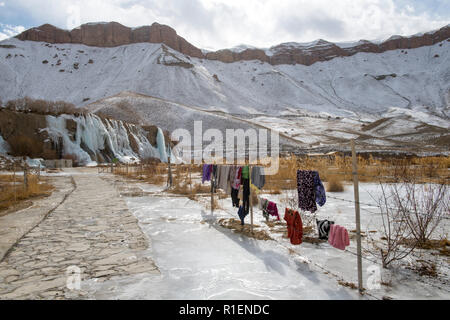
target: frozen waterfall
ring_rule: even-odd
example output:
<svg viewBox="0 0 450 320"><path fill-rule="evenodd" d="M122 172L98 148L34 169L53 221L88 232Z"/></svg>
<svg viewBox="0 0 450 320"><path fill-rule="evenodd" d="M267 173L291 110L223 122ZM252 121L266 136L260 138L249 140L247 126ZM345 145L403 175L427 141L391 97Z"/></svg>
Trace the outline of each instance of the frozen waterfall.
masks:
<svg viewBox="0 0 450 320"><path fill-rule="evenodd" d="M72 115L62 115L57 117L51 116L47 116L47 122L48 128L44 129L48 132L49 137L53 143L57 145L62 141L62 146L63 155L73 155L77 158L81 165L91 165L98 160L100 154L107 154L111 157L115 157L121 162L128 163L151 157L160 158L161 151L152 146L146 136L147 132L137 126L130 124L125 124L121 121L108 119L102 119L95 115L89 114L84 116L76 117ZM76 123L76 132L70 132L67 128L67 121L71 120ZM158 135L160 130L158 127Z"/></svg>

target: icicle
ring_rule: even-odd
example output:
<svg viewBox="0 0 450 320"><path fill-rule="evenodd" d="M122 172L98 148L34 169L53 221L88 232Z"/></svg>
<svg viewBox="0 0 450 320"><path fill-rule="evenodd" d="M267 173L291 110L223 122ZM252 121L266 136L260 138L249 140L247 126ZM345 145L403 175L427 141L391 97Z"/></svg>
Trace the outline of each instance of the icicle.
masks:
<svg viewBox="0 0 450 320"><path fill-rule="evenodd" d="M121 162L129 162L138 161L138 159L153 157L160 158L162 153L159 150L152 146L146 137L146 132L142 129L133 125L125 124L121 121L107 119L103 121L96 115L89 114L85 116L79 117L68 115L62 115L58 117L51 116L47 116L47 122L48 126L47 131L51 140L56 144L62 139L63 145L63 155L74 154L82 165L94 164L89 153L96 154L107 149L111 150L113 156ZM69 118L78 124L74 141L71 140L65 124ZM137 153L132 149L129 136L133 137L137 143L138 149ZM161 130L162 145L164 145L164 137ZM167 159L167 155L163 152L163 159ZM88 151L83 149L89 149Z"/></svg>
<svg viewBox="0 0 450 320"><path fill-rule="evenodd" d="M157 137L157 147L159 151L160 156L160 160L163 162L168 162L167 152L166 151L165 138L162 130L158 126Z"/></svg>

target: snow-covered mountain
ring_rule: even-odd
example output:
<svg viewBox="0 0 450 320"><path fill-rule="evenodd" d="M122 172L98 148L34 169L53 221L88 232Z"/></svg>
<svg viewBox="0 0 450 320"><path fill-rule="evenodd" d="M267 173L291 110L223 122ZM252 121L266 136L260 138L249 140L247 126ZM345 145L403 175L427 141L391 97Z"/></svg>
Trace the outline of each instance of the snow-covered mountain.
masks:
<svg viewBox="0 0 450 320"><path fill-rule="evenodd" d="M24 41L13 38L0 42L0 97L4 101L26 96L51 100L64 100L82 106L113 96L125 91L151 96L198 110L222 112L246 120L260 116L270 119L268 127L277 128L281 122L276 119L302 116L351 118L361 124L384 118L408 118L407 114L422 115L418 122L444 128L444 135L448 136L450 97L450 38L428 45L424 45L411 49L386 50L382 52L358 52L348 56L339 56L309 65L295 64L275 64L258 60L243 60L227 63L207 58L208 53L202 58L193 57L175 50L166 44L145 42L106 47L69 43L50 43L34 41ZM303 50L337 45L322 40L302 45ZM144 123L157 122L150 105ZM368 43L360 42L355 44L339 44L341 49L363 46ZM285 51L289 46L298 50L299 44L291 43L282 45ZM291 121L287 133L298 125L298 121ZM241 46L233 50L240 52L254 49ZM170 128L172 113L168 113L166 130ZM426 121L432 118L438 120L431 123ZM385 44L399 39L389 39ZM140 110L139 117L145 117Z"/></svg>

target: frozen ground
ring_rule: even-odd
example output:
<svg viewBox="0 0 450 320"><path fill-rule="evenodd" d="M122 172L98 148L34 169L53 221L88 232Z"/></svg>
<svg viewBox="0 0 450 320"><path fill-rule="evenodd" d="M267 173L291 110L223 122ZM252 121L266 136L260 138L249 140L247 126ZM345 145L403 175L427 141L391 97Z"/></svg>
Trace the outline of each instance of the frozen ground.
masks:
<svg viewBox="0 0 450 320"><path fill-rule="evenodd" d="M118 279L113 279L93 286L98 292L94 298L121 299L303 299L360 299L355 291L339 286L336 282L318 270L314 270L300 258L290 256L285 248L272 241L260 241L235 234L230 230L223 228L214 222L221 214L211 214L200 204L183 197L168 197L163 195L157 196L127 199L128 206L138 219L142 230L151 240L152 248L149 252L161 272L160 276L140 275ZM89 292L93 288L86 283Z"/></svg>
<svg viewBox="0 0 450 320"><path fill-rule="evenodd" d="M403 265L390 271L383 270L375 259L363 251L363 279L367 294L361 297L357 291L341 284L356 283L355 239L351 238L351 245L344 251L333 248L327 243L313 244L306 242L294 247L283 235L286 228L284 224L277 225L277 231L266 225L260 210L254 209L255 229L266 230L273 240L257 240L221 226L220 219L238 217L229 197L219 200L220 208L211 213L207 206L211 199L207 195L194 200L164 191L162 186L141 183L106 173L99 175L96 168L64 169L64 174L55 174L51 177L68 186L71 177L74 188L55 209L31 230L23 230L25 234L16 234L14 217L25 217L37 210L44 210L55 202L52 198L38 202L32 207L3 217L0 222L0 232L12 240L1 249L7 251L12 242L18 242L0 262L0 298L87 299L379 299L386 297L397 299L450 299L449 262L448 257L433 255L428 251L417 252L410 260L423 259L435 261L439 277L420 276ZM352 185L346 185L345 192L340 194L328 193L327 203L318 211L318 217L330 219L352 231L354 227L354 208L352 203L334 199L353 200ZM376 231L373 236L379 239L380 219L370 193L376 198L379 193L378 185L362 183L360 190L362 206L361 221L363 232ZM66 268L71 265L80 266L82 271L81 291L73 292L66 288ZM279 213L283 216L283 200L286 195L262 195L278 203ZM447 219L437 231L436 237L447 233L449 228ZM377 281L392 282L389 286L380 285ZM363 249L367 248L363 238ZM198 174L193 178L198 182Z"/></svg>
<svg viewBox="0 0 450 320"><path fill-rule="evenodd" d="M85 284L88 291L94 291L93 298L144 299L375 299L380 299L385 296L396 299L450 299L448 260L444 257L435 258L438 266L439 278L422 277L404 268L397 268L392 271L383 270L375 258L364 252L363 267L364 286L368 289L368 281L375 284L363 298L356 291L339 285L338 281L357 283L356 260L356 243L354 238L345 252L334 248L327 243L292 245L278 232L273 232L264 222L263 216L258 209L254 210L255 223L267 231L274 240L255 240L220 226L217 221L222 218L238 218L229 198L220 200L220 209L211 214L210 209L205 209L210 197L194 201L182 196L176 196L163 192L156 186L137 184L143 191L155 193L149 196L126 198L127 205L137 218L142 229L152 244L147 254L153 258L161 273L157 276L137 275L129 277L115 278L101 283L90 281ZM318 218L326 218L346 227L349 231L354 229L354 205L330 198L318 213ZM381 221L375 205L362 205L361 222L363 232L379 230ZM378 185L362 183L361 188L361 203L374 204L372 197L380 195ZM330 196L350 200L354 199L352 185L347 185L344 193L338 194L329 193ZM285 212L281 201L286 195L263 195L277 202L281 217ZM441 233L449 229L446 221L437 232ZM375 270L379 272L380 278L370 278ZM380 285L379 281L392 282L390 286ZM376 238L380 237L380 232L371 234ZM363 250L367 246L363 238ZM427 252L421 258L430 257ZM251 220L247 215L246 222Z"/></svg>

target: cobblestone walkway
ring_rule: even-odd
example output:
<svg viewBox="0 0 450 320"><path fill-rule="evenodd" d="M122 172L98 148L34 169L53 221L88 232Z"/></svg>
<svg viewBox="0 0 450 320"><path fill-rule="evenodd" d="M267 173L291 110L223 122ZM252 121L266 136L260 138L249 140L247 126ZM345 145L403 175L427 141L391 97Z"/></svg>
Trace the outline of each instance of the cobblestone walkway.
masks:
<svg viewBox="0 0 450 320"><path fill-rule="evenodd" d="M112 277L142 273L160 273L151 259L145 256L145 250L148 246L148 240L139 228L137 220L128 210L117 190L109 183L93 172L89 174L77 174L76 170L72 169L75 188L67 198L37 226L22 237L19 241L5 256L0 264L0 299L82 299L89 298L89 292L81 290L71 290L67 288L68 275L68 267L75 266L81 271L81 280L95 279L100 282Z"/></svg>

